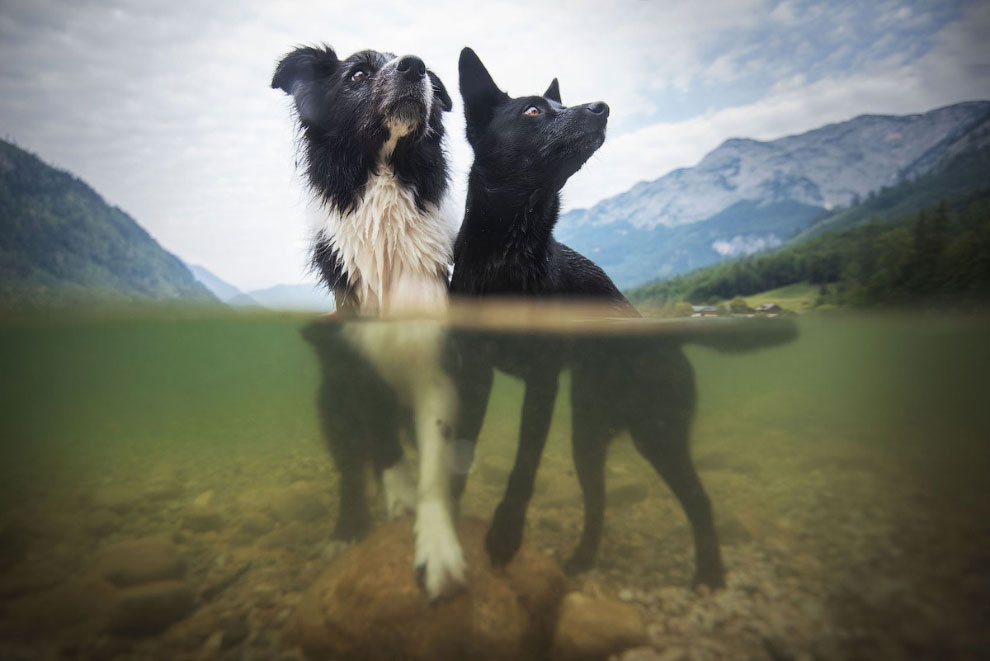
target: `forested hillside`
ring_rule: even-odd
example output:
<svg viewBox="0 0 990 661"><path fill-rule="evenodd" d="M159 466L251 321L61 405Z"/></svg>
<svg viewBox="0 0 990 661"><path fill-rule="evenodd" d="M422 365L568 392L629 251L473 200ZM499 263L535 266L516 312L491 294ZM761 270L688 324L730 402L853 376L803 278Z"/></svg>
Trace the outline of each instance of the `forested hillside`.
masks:
<svg viewBox="0 0 990 661"><path fill-rule="evenodd" d="M667 281L640 288L629 293L633 302L659 305L683 300L695 303L710 302L753 294L795 283L807 281L820 286L819 303L861 306L902 306L925 302L990 300L990 190L949 204L944 202L891 222L875 221L858 227L825 235L766 254L724 263Z"/></svg>
<svg viewBox="0 0 990 661"><path fill-rule="evenodd" d="M0 305L40 306L69 304L82 301L112 301L173 300L208 302L216 300L177 257L166 251L124 211L109 205L89 186L69 173L48 166L35 156L7 142L0 141Z"/></svg>

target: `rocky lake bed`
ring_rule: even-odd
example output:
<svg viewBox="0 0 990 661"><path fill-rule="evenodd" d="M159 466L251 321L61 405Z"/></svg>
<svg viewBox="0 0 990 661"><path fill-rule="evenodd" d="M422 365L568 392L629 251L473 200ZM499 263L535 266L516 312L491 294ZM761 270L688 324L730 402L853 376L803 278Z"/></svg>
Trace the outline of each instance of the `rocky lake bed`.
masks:
<svg viewBox="0 0 990 661"><path fill-rule="evenodd" d="M516 448L522 395L520 383L498 375L460 510L460 537L469 561L468 586L450 600L431 607L414 580L411 521L386 522L381 495L368 481L376 528L359 547L332 541L339 478L324 443L314 402L320 379L310 348L299 338L300 318L127 320L0 327L0 403L0 659L288 661L319 658L373 658L381 652L413 658L461 657L637 660L986 658L990 653L990 444L990 408L984 375L990 360L986 319L930 317L800 320L800 339L782 347L732 356L688 346L698 392L691 452L714 509L726 572L725 590L692 590L693 548L687 520L673 495L622 434L608 451L605 531L595 569L570 578L559 571L579 540L583 503L571 459L569 399L560 395L526 523L523 548L513 568L492 570L479 541L504 491Z"/></svg>
<svg viewBox="0 0 990 661"><path fill-rule="evenodd" d="M769 434L740 453L718 440L696 443L696 461L715 506L727 574L725 590L689 590L693 554L687 521L666 488L624 439L615 443L609 463L606 531L597 567L581 577L561 579L572 623L588 617L604 630L591 634L588 625L570 625L578 642L557 642L553 658L692 659L763 658L767 659L973 657L990 648L987 630L990 548L985 503L952 503L953 487L907 480L905 465L862 446L807 443L796 451L786 436ZM108 466L97 479L84 471L67 480L34 475L6 506L0 524L0 655L7 659L304 659L307 651L299 630L300 611L314 583L348 551L329 537L335 513L336 473L321 447L302 445L279 456L138 458ZM580 494L566 448L554 445L544 459L527 522L525 552L543 557L554 569L566 559L578 537L581 518ZM461 511L481 535L504 486L513 457L509 446L479 450ZM415 588L410 544L398 550L396 575ZM474 566L488 563L481 550L468 557ZM610 634L630 630L634 633L608 644Z"/></svg>

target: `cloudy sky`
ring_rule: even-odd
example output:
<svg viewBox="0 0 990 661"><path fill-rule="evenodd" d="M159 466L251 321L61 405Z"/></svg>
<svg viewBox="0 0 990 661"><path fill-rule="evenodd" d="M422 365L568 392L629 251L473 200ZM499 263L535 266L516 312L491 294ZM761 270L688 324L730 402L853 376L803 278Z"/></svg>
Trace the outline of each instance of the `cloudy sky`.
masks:
<svg viewBox="0 0 990 661"><path fill-rule="evenodd" d="M959 101L990 98L990 1L866 2L808 2L761 0L562 2L451 2L387 0L280 2L5 0L0 5L0 135L88 181L107 201L127 211L167 249L246 290L306 281L306 199L293 166L293 135L286 97L268 86L277 58L296 44L327 42L342 56L363 48L418 54L444 80L456 103L448 118L455 194L462 196L471 154L464 140L455 64L461 46L472 45L502 87L515 95L541 92L554 76L559 76L564 104L606 100L612 108L607 144L564 190L567 208L586 206L678 167L691 166L728 137L776 138L867 113L914 114Z"/></svg>

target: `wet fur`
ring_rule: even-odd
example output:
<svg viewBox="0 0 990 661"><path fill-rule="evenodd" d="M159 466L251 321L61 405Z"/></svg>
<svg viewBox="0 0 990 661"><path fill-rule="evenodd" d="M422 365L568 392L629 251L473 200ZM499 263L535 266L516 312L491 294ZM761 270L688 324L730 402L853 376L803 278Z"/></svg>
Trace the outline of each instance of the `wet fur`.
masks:
<svg viewBox="0 0 990 661"><path fill-rule="evenodd" d="M526 512L550 424L561 370L570 366L574 464L584 497L585 517L581 540L566 566L571 573L591 568L602 534L605 500L604 466L608 441L622 430L628 430L639 452L651 463L679 499L692 525L696 555L695 583L716 587L724 585L723 568L709 500L694 469L688 445L695 400L694 374L679 344L623 338L575 339L473 335L460 339L461 370L458 379L461 404L458 438L471 445L478 439L495 368L524 379L525 391L517 455L503 499L497 507L485 544L494 563L503 565L515 555L521 543ZM464 99L468 138L476 155L470 172L466 214L455 244L451 294L458 297L524 296L537 298L590 300L606 304L614 315L639 316L603 271L592 262L554 239L553 230L559 211L561 186L604 141L605 124L599 104L563 107L556 79L542 96L512 98L500 90L472 50L463 49L459 64L461 93ZM544 111L535 117L524 114L532 104Z"/></svg>
<svg viewBox="0 0 990 661"><path fill-rule="evenodd" d="M444 310L454 226L444 209L448 180L441 114L452 106L442 82L417 58L366 50L340 61L330 47L300 47L285 56L277 66L271 85L292 96L298 124L301 167L316 204L311 263L334 294L340 316L380 317L406 313L437 313ZM303 331L319 357L323 376L317 400L322 426L341 477L340 506L334 537L348 541L362 536L371 524L365 495L364 468L369 461L378 473L384 472L390 516L416 505L417 563L427 591L434 598L463 580L463 561L453 528L448 484L438 467L446 464L451 442L449 431L456 416L454 387L441 366L442 335L436 325L315 322ZM400 429L419 444L420 476L418 488L404 486ZM415 495L416 503L403 502L404 493Z"/></svg>

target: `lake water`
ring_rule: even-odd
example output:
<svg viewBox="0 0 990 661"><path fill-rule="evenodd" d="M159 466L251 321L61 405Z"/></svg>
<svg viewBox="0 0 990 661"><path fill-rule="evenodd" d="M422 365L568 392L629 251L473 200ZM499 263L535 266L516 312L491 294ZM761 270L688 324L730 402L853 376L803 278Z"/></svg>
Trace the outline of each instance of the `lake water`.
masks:
<svg viewBox="0 0 990 661"><path fill-rule="evenodd" d="M973 658L990 653L990 390L990 318L983 316L812 316L797 319L798 339L778 346L736 354L685 344L698 392L691 452L714 507L729 587L713 594L688 590L694 566L690 531L677 501L624 435L612 442L606 471L609 498L603 540L596 568L574 580L574 587L628 601L642 612L654 646L672 658ZM329 561L328 543L336 514L337 474L322 438L314 403L320 375L312 350L299 335L307 316L182 316L0 321L0 655L4 658L301 658L283 632L301 595ZM565 373L525 530L526 543L563 562L577 543L582 519L581 495L571 460L569 409ZM520 382L498 374L460 513L488 519L502 493L515 450L522 394ZM608 332L619 338L644 331L620 323ZM374 515L381 522L385 511L375 496ZM127 565L136 554L145 564Z"/></svg>

